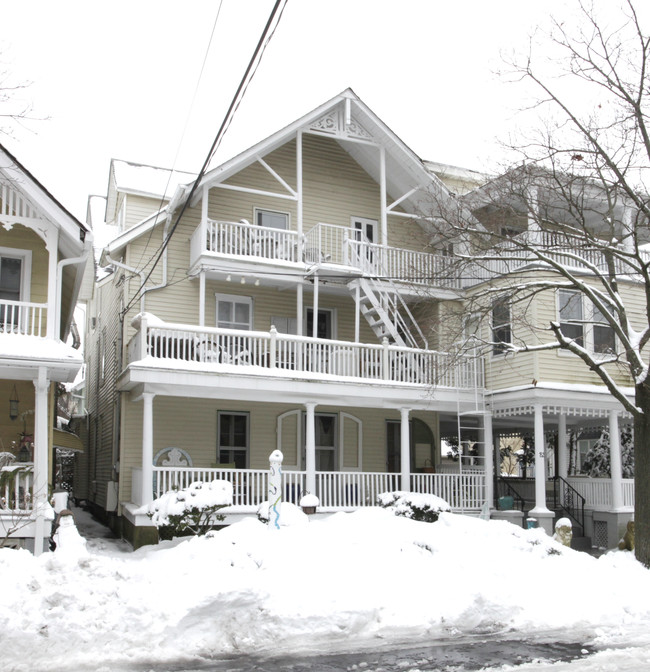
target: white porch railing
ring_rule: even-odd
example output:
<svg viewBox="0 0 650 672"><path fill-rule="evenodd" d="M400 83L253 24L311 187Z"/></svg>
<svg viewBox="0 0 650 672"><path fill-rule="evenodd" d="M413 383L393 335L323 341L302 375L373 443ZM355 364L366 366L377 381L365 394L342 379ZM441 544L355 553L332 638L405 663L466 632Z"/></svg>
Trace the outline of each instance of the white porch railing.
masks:
<svg viewBox="0 0 650 672"><path fill-rule="evenodd" d="M154 496L158 497L171 489L184 488L194 481L208 482L217 479L229 480L233 485L233 506L255 507L268 499L268 470L173 467L154 467ZM395 473L363 472L316 472L316 494L320 499L320 510L347 510L377 505L378 495L383 492L400 490L400 475ZM467 474L411 474L411 492L436 495L447 501L454 511L479 511L485 502L485 476L481 473ZM283 471L283 500L299 504L301 494L305 492L306 471Z"/></svg>
<svg viewBox="0 0 650 672"><path fill-rule="evenodd" d="M147 356L191 362L260 367L266 370L282 369L321 375L328 375L462 389L471 389L483 386L483 371L481 361L473 357L452 355L448 353L389 345L386 339L382 345L318 339L278 333L273 329L268 332L245 331L166 323L163 327L158 320L154 326L149 325L145 316L140 319L139 331L129 343L127 353L129 363L143 359Z"/></svg>
<svg viewBox="0 0 650 672"><path fill-rule="evenodd" d="M14 464L0 468L0 482L4 483L0 492L0 514L5 513L11 513L31 511L33 507L33 466L25 464Z"/></svg>
<svg viewBox="0 0 650 672"><path fill-rule="evenodd" d="M568 481L572 487L576 489L585 499L585 507L590 509L601 510L606 510L612 508L612 482L610 478L584 478L570 477ZM622 483L623 499L623 505L629 507L634 507L635 488L634 483L634 479L623 479Z"/></svg>
<svg viewBox="0 0 650 672"><path fill-rule="evenodd" d="M6 333L35 336L44 336L46 331L46 324L47 304L33 303L29 302L5 300L0 300L0 333Z"/></svg>
<svg viewBox="0 0 650 672"><path fill-rule="evenodd" d="M190 244L192 264L205 252L225 255L261 257L267 260L297 262L301 259L300 238L295 231L256 226L246 222L233 222L213 220L207 220L204 239L202 233L202 228L198 227L192 236Z"/></svg>

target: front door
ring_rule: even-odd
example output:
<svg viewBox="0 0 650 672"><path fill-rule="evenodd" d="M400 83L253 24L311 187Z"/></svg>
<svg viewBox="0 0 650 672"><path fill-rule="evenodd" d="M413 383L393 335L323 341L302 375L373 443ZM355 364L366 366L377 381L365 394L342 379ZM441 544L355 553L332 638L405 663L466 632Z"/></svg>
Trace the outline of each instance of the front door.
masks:
<svg viewBox="0 0 650 672"><path fill-rule="evenodd" d="M374 257L372 248L363 244L368 243L373 244L377 243L377 231L378 221L365 218L355 217L352 220L352 227L354 230L354 240L358 241L363 246L359 251L369 263L373 263Z"/></svg>

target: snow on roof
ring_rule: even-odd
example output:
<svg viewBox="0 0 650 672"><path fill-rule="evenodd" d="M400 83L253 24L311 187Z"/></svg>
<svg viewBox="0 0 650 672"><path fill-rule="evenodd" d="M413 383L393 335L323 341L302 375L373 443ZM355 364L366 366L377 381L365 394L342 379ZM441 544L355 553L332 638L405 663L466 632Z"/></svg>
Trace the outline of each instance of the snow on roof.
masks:
<svg viewBox="0 0 650 672"><path fill-rule="evenodd" d="M171 198L178 186L192 182L196 178L196 174L188 172L173 170L113 159L113 167L116 186L119 191L160 197Z"/></svg>

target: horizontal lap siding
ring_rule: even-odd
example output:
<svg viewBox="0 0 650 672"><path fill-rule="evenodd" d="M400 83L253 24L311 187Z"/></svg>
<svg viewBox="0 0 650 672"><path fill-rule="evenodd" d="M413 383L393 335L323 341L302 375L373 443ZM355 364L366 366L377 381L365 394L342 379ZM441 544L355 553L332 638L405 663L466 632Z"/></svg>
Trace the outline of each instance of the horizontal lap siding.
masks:
<svg viewBox="0 0 650 672"><path fill-rule="evenodd" d="M305 411L302 407L293 405L252 403L218 400L192 399L156 396L153 403L154 414L153 453L169 447L177 447L186 450L192 458L194 467L210 467L216 462L217 440L217 411L249 412L250 416L250 469L267 469L269 455L277 446L277 420L279 415L294 410ZM338 413L343 411L363 421L363 438L362 471L384 472L386 468L386 420L400 420L400 411L381 409L342 408L334 406L317 406L316 413ZM120 500L130 500L131 490L131 468L141 466L142 434L142 403L125 402L123 408L123 443ZM412 416L418 417L428 424L437 437L437 413L419 413ZM353 442L347 451L356 450L356 425L354 432L346 427L348 436ZM295 424L291 421L287 432L290 443L295 436ZM357 461L350 455L352 462Z"/></svg>

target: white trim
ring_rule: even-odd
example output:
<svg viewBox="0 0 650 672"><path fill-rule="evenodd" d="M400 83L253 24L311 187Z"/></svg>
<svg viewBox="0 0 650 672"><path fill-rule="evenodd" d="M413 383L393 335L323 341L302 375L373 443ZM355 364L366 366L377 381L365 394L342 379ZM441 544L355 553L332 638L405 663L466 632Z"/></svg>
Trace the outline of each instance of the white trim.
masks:
<svg viewBox="0 0 650 672"><path fill-rule="evenodd" d="M215 293L215 326L219 327L219 316L218 312L219 308L219 301L234 303L249 304L249 325L248 329L250 332L253 328L253 312L254 304L252 296L220 293ZM231 326L227 328L236 328Z"/></svg>
<svg viewBox="0 0 650 672"><path fill-rule="evenodd" d="M277 417L276 424L276 449L282 452L282 440L283 436L282 432L284 419L292 416L296 416L296 464L290 464L285 461L283 463L283 468L289 470L299 470L302 462L303 441L302 432L302 421L303 411L300 409L294 409L281 414Z"/></svg>
<svg viewBox="0 0 650 672"><path fill-rule="evenodd" d="M338 459L341 471L350 471L359 472L363 471L362 467L363 443L363 424L360 419L342 410L339 414L339 452ZM357 459L357 467L347 467L344 465L345 445L344 435L345 423L347 419L357 424L357 450L358 454Z"/></svg>
<svg viewBox="0 0 650 672"><path fill-rule="evenodd" d="M362 234L364 239L368 238L366 234L366 228L368 225L372 225L373 233L373 239L368 241L371 243L376 245L381 244L377 237L380 235L379 224L378 220L370 218L350 216L350 226L354 234L358 231ZM356 228L357 223L361 224L363 228Z"/></svg>
<svg viewBox="0 0 650 672"><path fill-rule="evenodd" d="M249 468L250 464L251 425L250 420L250 411L234 411L225 409L223 410L217 409L216 454L215 464L222 464L220 461L220 451L223 450L231 451L231 452L244 450L246 454L245 460L246 462L245 468ZM223 415L234 416L241 416L246 418L246 444L245 448L230 446L221 446L220 442L221 430L220 432L221 418Z"/></svg>

